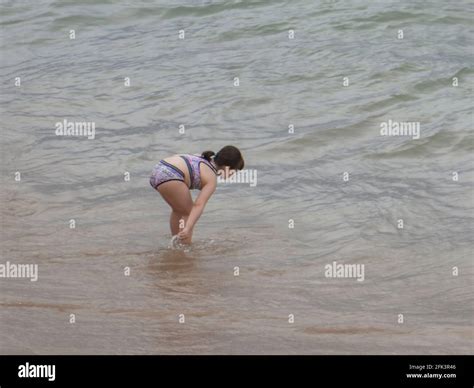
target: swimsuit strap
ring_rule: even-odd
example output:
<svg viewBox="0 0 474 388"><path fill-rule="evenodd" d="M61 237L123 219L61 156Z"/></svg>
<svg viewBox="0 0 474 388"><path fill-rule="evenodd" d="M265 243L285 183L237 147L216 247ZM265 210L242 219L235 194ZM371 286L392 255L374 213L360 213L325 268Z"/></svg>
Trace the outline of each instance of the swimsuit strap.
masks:
<svg viewBox="0 0 474 388"><path fill-rule="evenodd" d="M186 162L186 166L187 165L190 178L190 189L194 188L194 180L195 182L194 175L195 173L193 167L188 158L188 155L178 155Z"/></svg>
<svg viewBox="0 0 474 388"><path fill-rule="evenodd" d="M217 176L217 169L207 160L201 156L199 158L203 159L199 162L202 163L204 163L210 167Z"/></svg>
<svg viewBox="0 0 474 388"><path fill-rule="evenodd" d="M202 157L195 155L186 154L182 155L178 155L186 162L190 177L190 189L196 189L200 190L201 188L200 163L204 163L211 168L213 172L217 175L217 170L212 164Z"/></svg>

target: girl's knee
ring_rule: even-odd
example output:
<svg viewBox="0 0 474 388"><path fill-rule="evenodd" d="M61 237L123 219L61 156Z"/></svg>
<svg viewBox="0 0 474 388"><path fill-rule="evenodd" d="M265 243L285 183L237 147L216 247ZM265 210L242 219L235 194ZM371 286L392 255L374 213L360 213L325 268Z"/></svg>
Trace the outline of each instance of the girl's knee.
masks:
<svg viewBox="0 0 474 388"><path fill-rule="evenodd" d="M174 213L180 217L188 217L190 213L190 209L184 208L175 208L174 210L173 208L173 213Z"/></svg>

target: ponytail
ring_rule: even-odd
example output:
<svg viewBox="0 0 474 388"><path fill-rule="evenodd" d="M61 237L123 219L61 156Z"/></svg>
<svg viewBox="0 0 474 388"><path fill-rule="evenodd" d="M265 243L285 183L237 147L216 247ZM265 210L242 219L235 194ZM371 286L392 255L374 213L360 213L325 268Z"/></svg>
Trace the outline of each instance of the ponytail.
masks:
<svg viewBox="0 0 474 388"><path fill-rule="evenodd" d="M207 151L203 152L201 156L203 157L201 158L203 158L209 162L211 162L211 157L215 155L217 155L212 151Z"/></svg>

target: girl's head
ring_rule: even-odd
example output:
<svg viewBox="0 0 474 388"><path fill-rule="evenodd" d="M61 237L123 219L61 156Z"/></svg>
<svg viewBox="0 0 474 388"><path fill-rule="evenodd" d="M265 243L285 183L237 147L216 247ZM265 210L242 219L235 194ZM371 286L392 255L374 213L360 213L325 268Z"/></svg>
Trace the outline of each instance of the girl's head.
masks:
<svg viewBox="0 0 474 388"><path fill-rule="evenodd" d="M223 170L228 172L224 173L227 175L229 170L242 170L244 166L244 161L241 153L239 149L233 146L229 145L224 147L216 154L212 151L206 151L202 153L202 157L210 162L212 159L216 165L218 170Z"/></svg>

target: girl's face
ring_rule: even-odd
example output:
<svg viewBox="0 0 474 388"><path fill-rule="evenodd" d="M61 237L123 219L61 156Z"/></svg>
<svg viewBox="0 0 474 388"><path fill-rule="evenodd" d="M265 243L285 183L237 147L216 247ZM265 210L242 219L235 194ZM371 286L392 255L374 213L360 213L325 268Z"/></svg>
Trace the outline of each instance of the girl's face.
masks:
<svg viewBox="0 0 474 388"><path fill-rule="evenodd" d="M231 167L227 166L223 166L225 167L222 167L218 170L218 174L223 178L225 179L229 179L235 172L236 171L229 168Z"/></svg>

